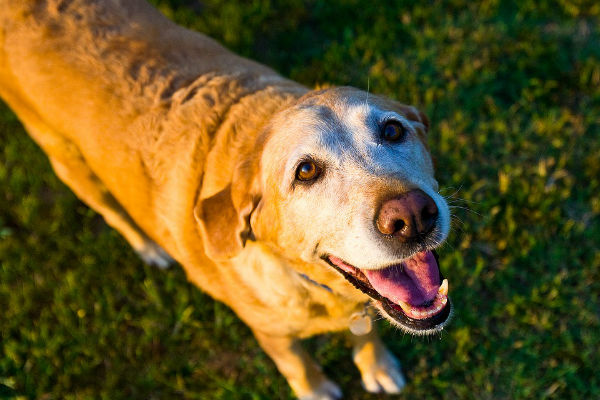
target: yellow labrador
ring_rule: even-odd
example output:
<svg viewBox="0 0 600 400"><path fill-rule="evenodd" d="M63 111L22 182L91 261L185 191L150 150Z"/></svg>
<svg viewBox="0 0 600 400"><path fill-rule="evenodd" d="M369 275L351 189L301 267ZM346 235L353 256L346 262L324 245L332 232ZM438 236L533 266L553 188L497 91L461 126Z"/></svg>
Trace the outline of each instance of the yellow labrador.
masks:
<svg viewBox="0 0 600 400"><path fill-rule="evenodd" d="M405 383L398 363L376 335L365 305L369 302L392 323L413 334L429 334L445 328L451 313L447 282L442 278L433 249L444 241L449 231L449 210L434 179L431 159L426 144L427 118L416 109L348 87L312 91L255 62L236 56L209 38L177 26L141 0L1 0L0 93L48 156L57 175L85 202L104 216L107 222L120 232L146 262L163 267L175 259L183 266L191 282L228 305L246 322L300 399L336 399L342 391L328 379L300 345L299 339L324 332L352 328L355 360L367 391L397 393Z"/></svg>

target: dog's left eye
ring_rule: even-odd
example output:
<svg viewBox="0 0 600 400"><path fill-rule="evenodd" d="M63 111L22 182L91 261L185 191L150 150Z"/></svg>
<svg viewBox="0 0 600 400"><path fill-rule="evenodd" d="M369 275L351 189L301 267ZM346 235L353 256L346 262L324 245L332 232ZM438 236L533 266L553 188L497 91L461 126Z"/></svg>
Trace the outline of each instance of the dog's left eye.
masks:
<svg viewBox="0 0 600 400"><path fill-rule="evenodd" d="M308 160L300 163L296 170L296 179L302 181L310 181L316 179L320 174L321 170L314 161Z"/></svg>
<svg viewBox="0 0 600 400"><path fill-rule="evenodd" d="M398 142L403 140L407 134L406 130L402 124L396 121L391 120L385 123L382 131L382 135L383 139L389 142Z"/></svg>

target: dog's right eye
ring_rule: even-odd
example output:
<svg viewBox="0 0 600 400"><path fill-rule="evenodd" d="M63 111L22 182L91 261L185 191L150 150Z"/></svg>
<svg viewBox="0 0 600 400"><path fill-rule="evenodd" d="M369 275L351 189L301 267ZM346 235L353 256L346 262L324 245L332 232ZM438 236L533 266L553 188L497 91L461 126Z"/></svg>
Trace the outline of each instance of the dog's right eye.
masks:
<svg viewBox="0 0 600 400"><path fill-rule="evenodd" d="M402 141L405 137L407 132L405 127L400 123L393 120L389 120L384 126L382 130L382 135L383 139L389 142L398 142Z"/></svg>
<svg viewBox="0 0 600 400"><path fill-rule="evenodd" d="M299 164L296 170L296 179L300 181L310 181L315 179L319 176L321 172L321 168L319 168L315 162L311 160L307 160L309 161L304 161Z"/></svg>

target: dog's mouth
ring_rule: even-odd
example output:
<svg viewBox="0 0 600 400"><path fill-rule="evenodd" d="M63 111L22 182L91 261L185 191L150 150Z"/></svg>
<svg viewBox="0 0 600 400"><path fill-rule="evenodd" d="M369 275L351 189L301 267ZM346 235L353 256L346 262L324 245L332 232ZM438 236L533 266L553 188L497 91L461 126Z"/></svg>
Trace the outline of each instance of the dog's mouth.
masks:
<svg viewBox="0 0 600 400"><path fill-rule="evenodd" d="M448 294L448 281L442 277L439 267L437 256L434 251L421 251L397 264L375 270L362 270L347 263L335 256L329 255L322 257L325 261L337 270L354 286L372 298L376 306L384 316L404 330L410 333L420 335L428 335L441 331L450 319L452 307Z"/></svg>

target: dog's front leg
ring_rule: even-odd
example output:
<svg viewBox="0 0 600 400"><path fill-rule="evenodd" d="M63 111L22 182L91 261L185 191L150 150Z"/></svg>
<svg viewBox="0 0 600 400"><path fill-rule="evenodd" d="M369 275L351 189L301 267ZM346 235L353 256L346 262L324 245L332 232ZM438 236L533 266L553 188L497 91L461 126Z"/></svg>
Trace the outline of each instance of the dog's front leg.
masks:
<svg viewBox="0 0 600 400"><path fill-rule="evenodd" d="M325 376L320 367L306 352L302 347L298 339L287 337L279 337L271 336L255 331L254 333L259 343L264 350L273 360L281 373L285 376L288 382L299 399L304 400L333 400L341 398L342 393L339 387Z"/></svg>
<svg viewBox="0 0 600 400"><path fill-rule="evenodd" d="M358 336L353 334L350 335L353 343L353 359L361 373L363 385L367 391L375 393L381 392L390 393L399 393L405 385L405 379L401 371L400 364L396 358L385 346L382 342L376 330L372 329L368 334Z"/></svg>

